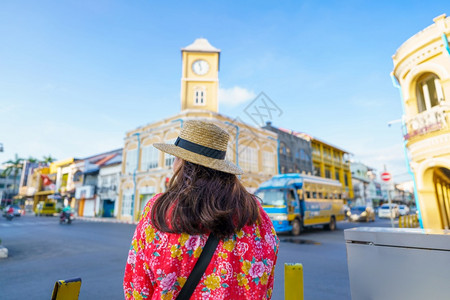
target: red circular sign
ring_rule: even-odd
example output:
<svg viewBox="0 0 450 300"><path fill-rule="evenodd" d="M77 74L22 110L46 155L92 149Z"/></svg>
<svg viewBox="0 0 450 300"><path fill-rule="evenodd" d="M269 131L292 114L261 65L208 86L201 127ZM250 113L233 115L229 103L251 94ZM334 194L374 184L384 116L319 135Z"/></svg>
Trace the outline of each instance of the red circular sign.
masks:
<svg viewBox="0 0 450 300"><path fill-rule="evenodd" d="M390 181L391 179L392 178L390 173L386 172L385 172L381 174L381 179L384 181Z"/></svg>

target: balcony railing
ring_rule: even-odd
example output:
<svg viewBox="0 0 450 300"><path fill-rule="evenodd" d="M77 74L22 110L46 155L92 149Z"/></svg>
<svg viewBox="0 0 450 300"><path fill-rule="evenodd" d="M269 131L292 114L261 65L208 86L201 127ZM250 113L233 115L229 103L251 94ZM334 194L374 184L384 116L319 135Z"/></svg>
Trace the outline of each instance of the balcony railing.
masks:
<svg viewBox="0 0 450 300"><path fill-rule="evenodd" d="M449 106L439 105L432 108L414 116L406 118L407 134L403 137L406 139L410 139L413 137L448 128L448 113L450 110Z"/></svg>

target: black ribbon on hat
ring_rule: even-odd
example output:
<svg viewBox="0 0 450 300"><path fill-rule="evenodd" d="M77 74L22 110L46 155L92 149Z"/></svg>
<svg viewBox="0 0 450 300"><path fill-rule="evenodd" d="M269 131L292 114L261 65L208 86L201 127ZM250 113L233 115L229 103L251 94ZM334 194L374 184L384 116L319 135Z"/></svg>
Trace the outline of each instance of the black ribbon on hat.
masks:
<svg viewBox="0 0 450 300"><path fill-rule="evenodd" d="M174 144L175 145L179 147L194 153L202 155L210 158L219 159L223 160L224 159L226 155L226 151L217 150L212 148L207 147L202 145L191 142L182 138L178 137Z"/></svg>

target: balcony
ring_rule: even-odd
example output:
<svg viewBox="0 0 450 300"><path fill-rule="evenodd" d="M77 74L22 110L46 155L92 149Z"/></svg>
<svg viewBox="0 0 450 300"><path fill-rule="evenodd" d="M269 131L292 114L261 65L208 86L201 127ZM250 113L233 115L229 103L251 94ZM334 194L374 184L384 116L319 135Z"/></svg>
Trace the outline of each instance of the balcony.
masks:
<svg viewBox="0 0 450 300"><path fill-rule="evenodd" d="M408 140L412 138L418 136L445 129L449 128L448 127L448 111L450 111L449 106L443 105L439 105L433 107L430 109L416 115L410 117L406 117L406 122L407 134L403 137Z"/></svg>

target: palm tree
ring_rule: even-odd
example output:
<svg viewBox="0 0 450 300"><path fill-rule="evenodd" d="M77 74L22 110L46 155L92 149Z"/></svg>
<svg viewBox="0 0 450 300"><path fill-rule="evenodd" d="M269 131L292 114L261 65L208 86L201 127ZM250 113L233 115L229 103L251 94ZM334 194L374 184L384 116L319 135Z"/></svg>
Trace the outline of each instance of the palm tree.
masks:
<svg viewBox="0 0 450 300"><path fill-rule="evenodd" d="M47 164L49 164L55 161L57 159L53 157L49 154L48 156L43 156L43 160L40 162Z"/></svg>
<svg viewBox="0 0 450 300"><path fill-rule="evenodd" d="M16 186L17 177L23 166L22 161L23 163L24 158L19 158L17 154L15 154L15 159L6 161L5 163L7 166L3 172L2 171L2 176L6 177L11 175L12 173L14 177L13 186L13 191L15 190Z"/></svg>
<svg viewBox="0 0 450 300"><path fill-rule="evenodd" d="M27 159L25 160L28 161L30 163L37 163L40 161L38 159L31 156Z"/></svg>

